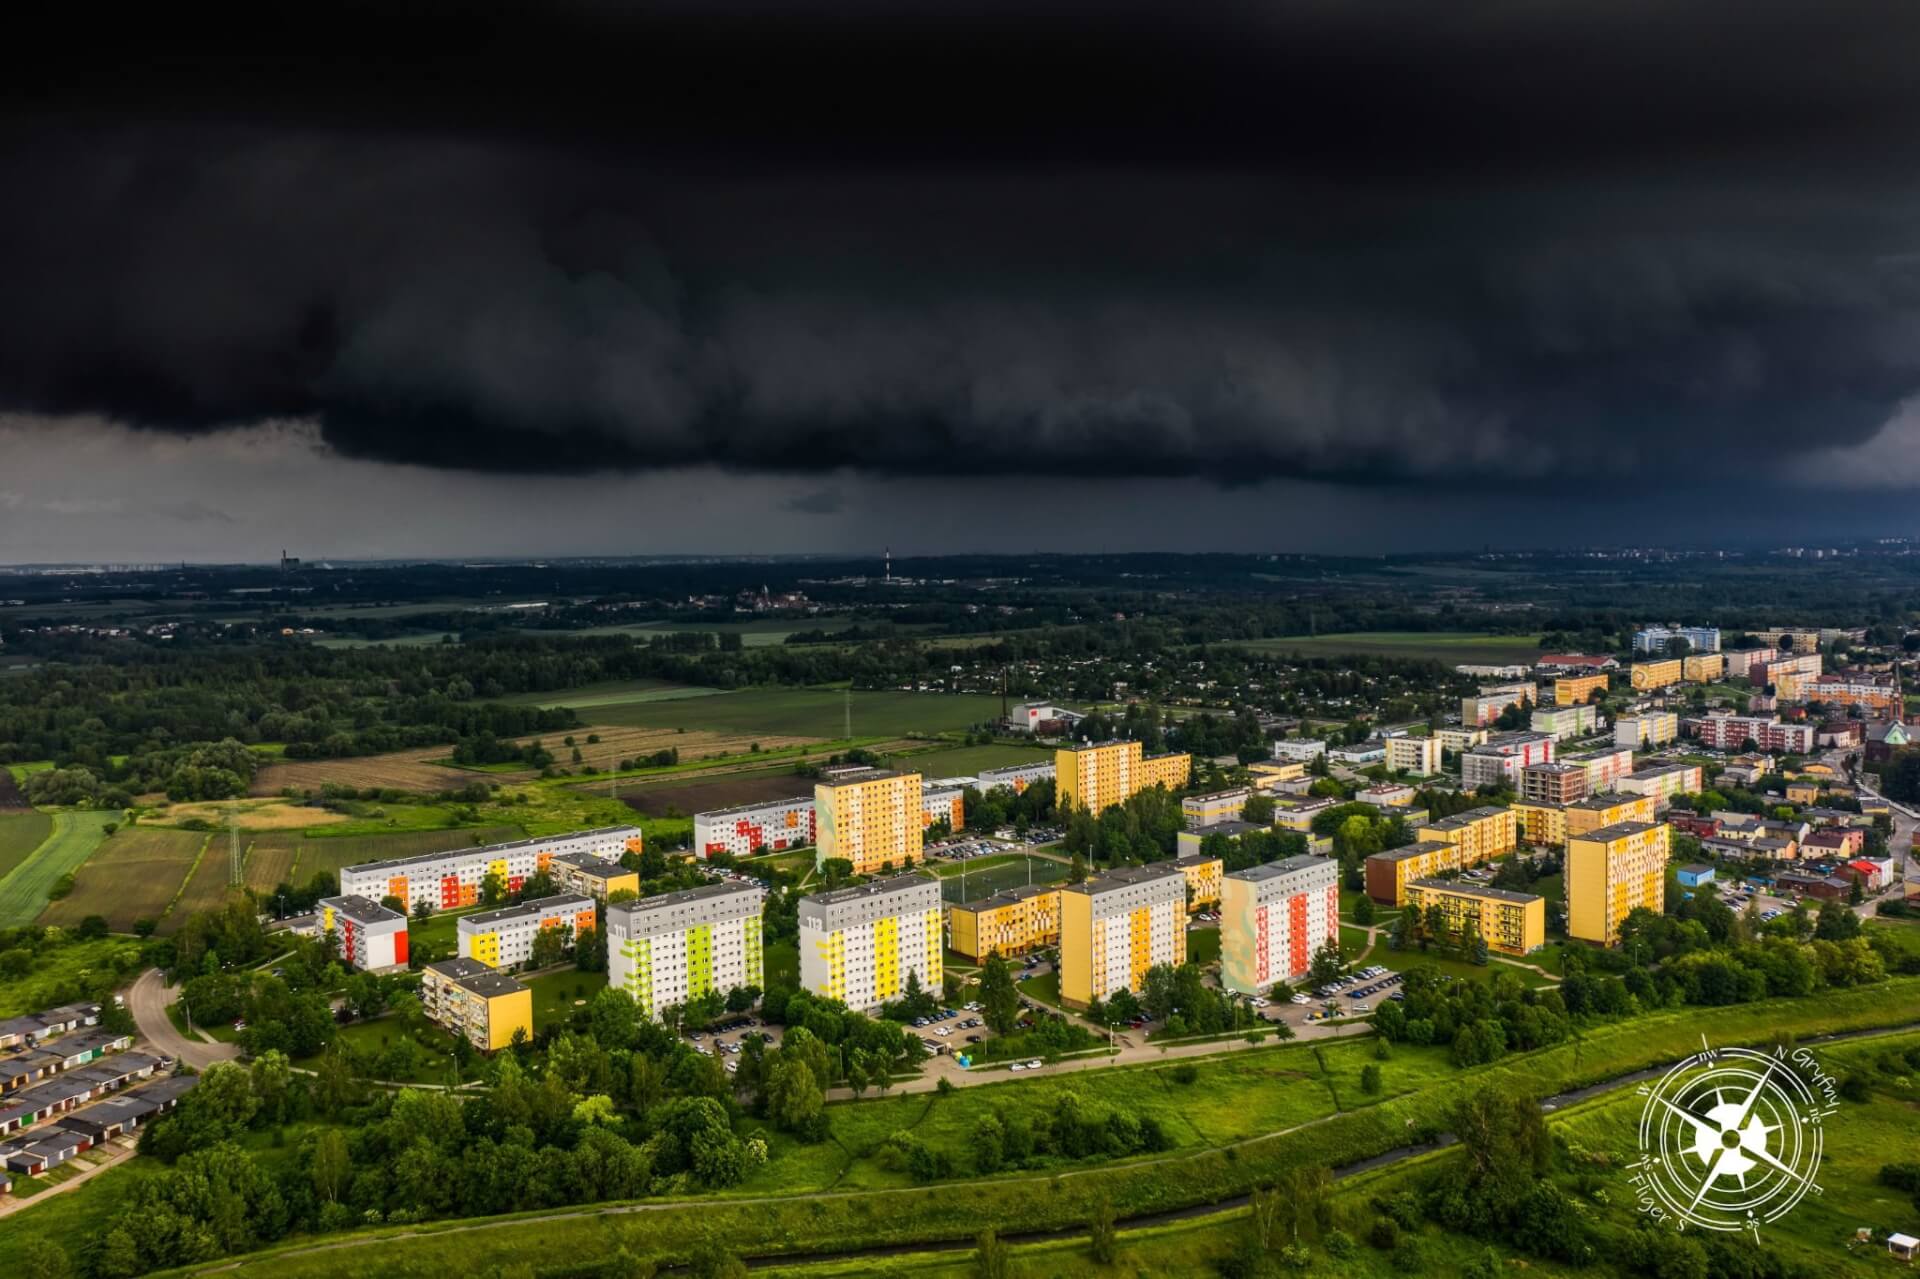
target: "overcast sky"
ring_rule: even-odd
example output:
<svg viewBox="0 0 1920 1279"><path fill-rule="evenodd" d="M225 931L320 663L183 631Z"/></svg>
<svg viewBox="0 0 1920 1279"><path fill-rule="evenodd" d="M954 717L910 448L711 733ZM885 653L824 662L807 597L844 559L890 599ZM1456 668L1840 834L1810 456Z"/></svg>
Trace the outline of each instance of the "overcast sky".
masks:
<svg viewBox="0 0 1920 1279"><path fill-rule="evenodd" d="M172 12L134 26L0 53L0 559L201 558L611 552L1218 548L1355 550L1903 532L1920 473L1920 8L1909 3L1601 0L1538 4L946 5L665 4L579 3L279 10L203 28Z"/></svg>

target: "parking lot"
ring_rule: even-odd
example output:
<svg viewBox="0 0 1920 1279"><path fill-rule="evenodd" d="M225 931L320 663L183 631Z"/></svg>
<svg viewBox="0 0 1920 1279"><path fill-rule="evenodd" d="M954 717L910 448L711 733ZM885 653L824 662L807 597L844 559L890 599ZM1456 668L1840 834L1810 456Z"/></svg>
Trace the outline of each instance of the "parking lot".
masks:
<svg viewBox="0 0 1920 1279"><path fill-rule="evenodd" d="M767 1049L778 1048L783 1030L777 1025L764 1023L757 1017L741 1016L721 1023L719 1027L707 1032L689 1032L683 1037L695 1051L720 1057L728 1074L737 1073L737 1060L749 1040L757 1037L765 1040Z"/></svg>

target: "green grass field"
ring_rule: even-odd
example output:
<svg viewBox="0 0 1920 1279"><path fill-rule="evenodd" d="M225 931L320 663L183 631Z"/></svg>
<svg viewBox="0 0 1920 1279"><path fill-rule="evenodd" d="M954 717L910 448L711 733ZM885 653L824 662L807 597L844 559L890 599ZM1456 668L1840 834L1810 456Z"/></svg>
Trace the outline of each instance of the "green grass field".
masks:
<svg viewBox="0 0 1920 1279"><path fill-rule="evenodd" d="M536 1031L570 1016L579 1001L590 1002L598 992L606 987L608 979L606 973L590 973L569 968L524 980L533 993L533 1016Z"/></svg>
<svg viewBox="0 0 1920 1279"><path fill-rule="evenodd" d="M120 830L106 839L76 872L74 890L60 901L50 903L39 918L43 924L71 926L92 915L104 915L113 931L128 932L139 918L161 919L179 892L211 836L207 833L143 826Z"/></svg>
<svg viewBox="0 0 1920 1279"><path fill-rule="evenodd" d="M777 985L798 987L799 981L799 959L797 942L788 941L765 944L763 951L763 980L769 988Z"/></svg>
<svg viewBox="0 0 1920 1279"><path fill-rule="evenodd" d="M844 737L847 696L840 689L761 687L690 699L616 702L595 706L590 717L597 724L776 734L832 739ZM857 691L850 695L852 727L854 737L889 736L956 731L990 720L998 715L999 699L989 696Z"/></svg>
<svg viewBox="0 0 1920 1279"><path fill-rule="evenodd" d="M93 853L105 837L104 825L120 818L118 813L87 811L61 811L53 814L52 830L47 839L0 881L0 926L17 926L33 922L47 906L49 891L61 876L77 870Z"/></svg>
<svg viewBox="0 0 1920 1279"><path fill-rule="evenodd" d="M0 880L17 867L46 840L53 828L53 820L48 814L36 811L0 813Z"/></svg>
<svg viewBox="0 0 1920 1279"><path fill-rule="evenodd" d="M1309 657L1355 655L1434 660L1448 664L1510 664L1535 661L1541 652L1537 637L1501 635L1484 633L1416 632L1357 632L1337 634L1264 639L1242 642L1244 647L1284 654L1298 652Z"/></svg>
<svg viewBox="0 0 1920 1279"><path fill-rule="evenodd" d="M986 769L1039 762L1051 762L1054 753L1043 749L1014 745L989 744L894 755L885 760L888 767L919 772L928 779L952 776L970 776Z"/></svg>
<svg viewBox="0 0 1920 1279"><path fill-rule="evenodd" d="M604 681L563 691L511 695L501 701L511 704L586 710L609 705L674 700L712 695L723 691L701 686L684 685L656 679L637 679L621 681Z"/></svg>
<svg viewBox="0 0 1920 1279"><path fill-rule="evenodd" d="M1218 927L1195 928L1187 932L1188 962L1204 964L1218 961L1221 953L1221 933Z"/></svg>
<svg viewBox="0 0 1920 1279"><path fill-rule="evenodd" d="M447 851L515 840L523 836L520 827L496 825L469 829L412 830L381 834L365 834L301 838L291 872L297 884L322 871L337 873L344 867L371 862Z"/></svg>
<svg viewBox="0 0 1920 1279"><path fill-rule="evenodd" d="M129 938L109 938L90 941L71 940L63 945L37 952L26 975L0 979L0 1019L43 1009L73 997L74 980L96 972L111 972L118 957L121 971L131 974L139 970L140 946Z"/></svg>
<svg viewBox="0 0 1920 1279"><path fill-rule="evenodd" d="M1009 888L1061 882L1069 875L1069 865L1047 859L1021 856L976 858L972 867L960 875L958 867L942 867L942 898L949 902L972 902Z"/></svg>

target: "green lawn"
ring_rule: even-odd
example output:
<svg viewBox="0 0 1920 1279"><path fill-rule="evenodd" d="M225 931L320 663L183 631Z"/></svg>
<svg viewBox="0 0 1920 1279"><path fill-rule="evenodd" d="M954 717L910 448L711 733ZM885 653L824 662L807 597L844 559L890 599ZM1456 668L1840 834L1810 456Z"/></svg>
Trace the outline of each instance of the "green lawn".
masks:
<svg viewBox="0 0 1920 1279"><path fill-rule="evenodd" d="M121 819L117 812L62 810L54 814L51 835L0 881L0 928L31 923L47 905L50 891L59 877L77 870L105 840L105 824Z"/></svg>
<svg viewBox="0 0 1920 1279"><path fill-rule="evenodd" d="M693 699L619 702L595 707L591 719L600 724L777 734L833 739L845 737L847 695L837 688L760 687ZM854 737L958 731L998 716L999 699L984 695L951 695L856 690L850 697L852 730Z"/></svg>
<svg viewBox="0 0 1920 1279"><path fill-rule="evenodd" d="M522 981L533 991L533 1016L536 1031L547 1025L565 1021L582 1002L590 1002L596 994L608 984L607 974L585 972L568 968Z"/></svg>
<svg viewBox="0 0 1920 1279"><path fill-rule="evenodd" d="M464 1073L457 1069L452 1035L437 1026L425 1023L411 1038L418 1051L413 1056L410 1070L398 1071L389 1070L381 1059L393 1044L408 1037L406 1029L396 1016L386 1016L370 1021L356 1022L341 1029L338 1038L367 1065L373 1077L399 1083L446 1083L477 1078L480 1072L478 1061L471 1062Z"/></svg>
<svg viewBox="0 0 1920 1279"><path fill-rule="evenodd" d="M1484 633L1421 632L1360 632L1323 635L1275 638L1239 642L1244 647L1284 654L1298 652L1309 657L1354 655L1436 660L1448 664L1512 664L1536 661L1540 654L1539 637L1503 635Z"/></svg>
<svg viewBox="0 0 1920 1279"><path fill-rule="evenodd" d="M129 937L113 937L89 941L72 941L36 952L30 970L23 976L0 978L0 1019L37 1011L82 997L82 989L91 979L101 991L134 977L140 969L141 945Z"/></svg>
<svg viewBox="0 0 1920 1279"><path fill-rule="evenodd" d="M1025 994L1048 1005L1058 1007L1060 1003L1060 980L1057 972L1051 972L1043 975L1022 979L1016 982L1017 987Z"/></svg>
<svg viewBox="0 0 1920 1279"><path fill-rule="evenodd" d="M1053 752L1038 748L1018 745L988 744L895 755L887 758L886 763L889 767L920 772L928 780L950 776L970 776L991 768L1052 761Z"/></svg>
<svg viewBox="0 0 1920 1279"><path fill-rule="evenodd" d="M1518 979L1522 985L1536 987L1555 984L1552 980L1530 970L1499 962L1498 958L1491 958L1485 967L1465 961L1441 957L1435 952L1421 952L1415 947L1396 952L1383 946L1372 955L1372 960L1401 972L1418 964L1429 964L1444 974L1468 981L1488 981L1494 972L1504 972ZM1538 962L1536 958L1529 956L1525 962Z"/></svg>
<svg viewBox="0 0 1920 1279"><path fill-rule="evenodd" d="M799 958L797 941L783 941L765 944L763 948L763 985L769 989L776 986L799 987Z"/></svg>
<svg viewBox="0 0 1920 1279"><path fill-rule="evenodd" d="M1221 951L1221 932L1217 926L1189 930L1187 935L1188 961L1199 964L1206 964L1219 960Z"/></svg>
<svg viewBox="0 0 1920 1279"><path fill-rule="evenodd" d="M48 814L36 811L0 813L0 880L19 865L45 841L52 831L54 821Z"/></svg>

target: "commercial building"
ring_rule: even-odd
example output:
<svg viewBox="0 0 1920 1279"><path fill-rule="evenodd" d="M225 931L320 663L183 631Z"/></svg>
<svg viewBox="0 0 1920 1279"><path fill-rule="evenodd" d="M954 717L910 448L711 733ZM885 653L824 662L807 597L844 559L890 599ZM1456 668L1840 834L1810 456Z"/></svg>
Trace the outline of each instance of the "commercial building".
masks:
<svg viewBox="0 0 1920 1279"><path fill-rule="evenodd" d="M1678 716L1672 712L1660 710L1646 710L1619 716L1614 722L1614 740L1617 745L1630 749L1643 749L1664 744L1677 738L1679 730Z"/></svg>
<svg viewBox="0 0 1920 1279"><path fill-rule="evenodd" d="M644 834L637 826L607 828L356 865L340 871L340 894L380 901L391 895L406 903L409 912L423 903L438 911L473 906L481 900L483 880L491 873L508 893L518 892L528 878L547 869L553 857L562 853L580 853L615 863L625 854L642 852Z"/></svg>
<svg viewBox="0 0 1920 1279"><path fill-rule="evenodd" d="M1227 875L1223 882L1221 918L1221 986L1241 994L1263 994L1279 981L1293 982L1308 972L1315 952L1325 945L1339 945L1339 864L1332 859L1302 856L1256 866Z"/></svg>
<svg viewBox="0 0 1920 1279"><path fill-rule="evenodd" d="M1436 774L1441 771L1442 746L1437 737L1408 735L1388 738L1385 744L1385 764L1389 770L1421 776Z"/></svg>
<svg viewBox="0 0 1920 1279"><path fill-rule="evenodd" d="M609 986L627 991L643 1013L651 1017L664 1008L683 1005L711 993L724 994L740 987L763 987L762 912L766 893L757 885L728 881L608 907L607 913Z"/></svg>
<svg viewBox="0 0 1920 1279"><path fill-rule="evenodd" d="M1587 775L1587 790L1590 794L1613 789L1620 779L1632 772L1634 761L1633 750L1616 746L1564 757L1566 761L1584 769Z"/></svg>
<svg viewBox="0 0 1920 1279"><path fill-rule="evenodd" d="M811 845L815 839L815 800L810 795L735 806L696 814L694 818L693 848L706 858L722 853L747 856L764 849L777 851Z"/></svg>
<svg viewBox="0 0 1920 1279"><path fill-rule="evenodd" d="M1682 677L1684 681L1706 683L1723 677L1726 669L1726 661L1724 655L1717 653L1692 653L1682 659Z"/></svg>
<svg viewBox="0 0 1920 1279"><path fill-rule="evenodd" d="M532 959L534 938L545 929L566 929L575 937L594 930L597 925L595 904L592 898L574 892L529 900L510 907L463 916L457 922L457 954L497 969L521 965Z"/></svg>
<svg viewBox="0 0 1920 1279"><path fill-rule="evenodd" d="M1652 661L1636 662L1630 667L1630 686L1637 691L1649 691L1679 683L1683 677L1683 663L1678 658Z"/></svg>
<svg viewBox="0 0 1920 1279"><path fill-rule="evenodd" d="M916 975L922 990L938 993L942 988L942 902L939 882L916 875L898 876L801 898L797 905L802 986L810 992L844 1002L849 1008L866 1009L899 997L906 990L909 974Z"/></svg>
<svg viewBox="0 0 1920 1279"><path fill-rule="evenodd" d="M890 868L905 869L921 860L923 827L922 778L918 772L870 771L820 781L815 788L816 838L816 868L824 868L826 861L838 858L851 862L855 874L868 875Z"/></svg>
<svg viewBox="0 0 1920 1279"><path fill-rule="evenodd" d="M1614 657L1604 655L1563 654L1542 654L1535 666L1544 672L1569 673L1595 673L1619 670L1619 663Z"/></svg>
<svg viewBox="0 0 1920 1279"><path fill-rule="evenodd" d="M1272 754L1275 759L1305 763L1309 763L1315 758L1326 754L1327 742L1319 739L1276 739L1272 744Z"/></svg>
<svg viewBox="0 0 1920 1279"><path fill-rule="evenodd" d="M1114 869L1061 889L1060 989L1063 1002L1079 1008L1122 989L1138 992L1148 969L1162 964L1178 966L1186 961L1187 877L1178 865L1166 862Z"/></svg>
<svg viewBox="0 0 1920 1279"><path fill-rule="evenodd" d="M1576 764L1564 762L1552 762L1530 765L1520 772L1520 793L1526 801L1541 804L1564 805L1584 798L1587 794L1588 780L1586 770Z"/></svg>
<svg viewBox="0 0 1920 1279"><path fill-rule="evenodd" d="M945 821L950 831L959 831L965 827L963 796L963 788L939 783L923 783L921 795L922 819L923 830L937 822Z"/></svg>
<svg viewBox="0 0 1920 1279"><path fill-rule="evenodd" d="M532 991L511 977L470 958L458 958L427 964L422 971L421 1001L425 1016L451 1033L464 1037L480 1051L491 1052L512 1045L516 1032L523 1032L529 1042L533 1036Z"/></svg>
<svg viewBox="0 0 1920 1279"><path fill-rule="evenodd" d="M1740 750L1747 741L1752 741L1760 751L1772 754L1804 754L1813 752L1816 729L1812 724L1788 723L1751 716L1725 715L1709 715L1701 718L1686 720L1685 725L1702 744L1721 750Z"/></svg>
<svg viewBox="0 0 1920 1279"><path fill-rule="evenodd" d="M1558 742L1598 732L1599 716L1598 708L1587 703L1537 707L1530 716L1530 727L1534 732L1547 734Z"/></svg>
<svg viewBox="0 0 1920 1279"><path fill-rule="evenodd" d="M1475 746L1483 744L1488 740L1488 730L1480 725L1468 727L1443 727L1435 731L1434 737L1440 744L1443 751L1459 754Z"/></svg>
<svg viewBox="0 0 1920 1279"><path fill-rule="evenodd" d="M1538 702L1538 690L1531 681L1505 684L1482 686L1476 696L1462 698L1462 725L1483 727L1493 723L1510 706L1528 706Z"/></svg>
<svg viewBox="0 0 1920 1279"><path fill-rule="evenodd" d="M1371 737L1361 742L1340 746L1330 747L1327 753L1330 760L1356 767L1374 763L1383 763L1386 756L1386 738Z"/></svg>
<svg viewBox="0 0 1920 1279"><path fill-rule="evenodd" d="M1655 813L1664 812L1675 795L1697 793L1703 788L1703 774L1700 765L1681 763L1668 763L1640 768L1620 779L1617 787L1620 791L1653 798Z"/></svg>
<svg viewBox="0 0 1920 1279"><path fill-rule="evenodd" d="M1696 888L1716 882L1715 868L1706 864L1691 864L1677 868L1675 877L1681 886L1687 888Z"/></svg>
<svg viewBox="0 0 1920 1279"><path fill-rule="evenodd" d="M1450 932L1458 936L1471 929L1485 939L1490 950L1522 956L1545 945L1545 900L1541 896L1436 879L1416 879L1406 885L1407 907L1424 913L1436 908L1442 913Z"/></svg>
<svg viewBox="0 0 1920 1279"><path fill-rule="evenodd" d="M1517 819L1511 809L1482 805L1453 816L1421 824L1415 832L1419 840L1439 840L1461 849L1461 866L1472 866L1513 851L1517 845Z"/></svg>
<svg viewBox="0 0 1920 1279"><path fill-rule="evenodd" d="M1044 736L1057 736L1070 731L1073 726L1085 718L1084 714L1050 703L1024 703L1011 708L1006 718L1007 727L1012 731Z"/></svg>
<svg viewBox="0 0 1920 1279"><path fill-rule="evenodd" d="M1627 822L1650 823L1654 821L1656 802L1652 796L1613 792L1594 796L1565 807L1564 814L1566 836L1584 835L1600 828Z"/></svg>
<svg viewBox="0 0 1920 1279"><path fill-rule="evenodd" d="M1222 859L1196 854L1178 856L1174 862L1186 879L1188 908L1191 913L1217 906L1221 901L1223 865Z"/></svg>
<svg viewBox="0 0 1920 1279"><path fill-rule="evenodd" d="M1371 899L1384 905L1397 907L1405 905L1407 900L1407 885L1416 880L1464 868L1459 846L1443 840L1426 839L1412 845L1368 856L1363 863L1364 890Z"/></svg>
<svg viewBox="0 0 1920 1279"><path fill-rule="evenodd" d="M1623 822L1569 837L1565 865L1565 880L1569 936L1609 946L1619 942L1620 926L1632 909L1644 907L1659 915L1664 909L1665 874L1669 856L1670 830L1664 823Z"/></svg>
<svg viewBox="0 0 1920 1279"><path fill-rule="evenodd" d="M1673 639L1685 639L1691 651L1698 653L1717 653L1721 647L1721 634L1717 627L1665 627L1657 626L1636 631L1632 637L1632 649L1637 654L1664 654Z"/></svg>
<svg viewBox="0 0 1920 1279"><path fill-rule="evenodd" d="M1240 819L1243 807L1250 795L1248 788L1237 788L1202 795L1185 797L1181 802L1183 817L1188 829L1198 829Z"/></svg>
<svg viewBox="0 0 1920 1279"><path fill-rule="evenodd" d="M978 788L984 792L1003 787L1020 794L1034 782L1045 780L1050 781L1055 778L1055 764L1050 761L1005 766L981 771L977 776Z"/></svg>
<svg viewBox="0 0 1920 1279"><path fill-rule="evenodd" d="M549 862L548 873L555 886L563 892L585 895L604 905L613 894L625 892L637 896L640 891L640 878L637 872L629 870L617 862L607 862L587 854L571 853L555 855Z"/></svg>
<svg viewBox="0 0 1920 1279"><path fill-rule="evenodd" d="M1557 678L1553 681L1554 703L1559 706L1588 705L1595 693L1604 694L1608 689L1610 681L1606 674L1582 674Z"/></svg>
<svg viewBox="0 0 1920 1279"><path fill-rule="evenodd" d="M977 964L994 952L1011 957L1058 943L1060 936L1060 886L1056 885L1029 885L1006 890L972 903L954 903L947 908L948 947Z"/></svg>
<svg viewBox="0 0 1920 1279"><path fill-rule="evenodd" d="M367 898L354 895L321 898L316 904L319 932L336 934L343 963L356 970L379 971L406 966L408 962L408 917Z"/></svg>
<svg viewBox="0 0 1920 1279"><path fill-rule="evenodd" d="M1137 792L1158 785L1173 791L1187 784L1191 771L1191 755L1180 753L1146 756L1139 741L1113 741L1062 748L1056 754L1057 805L1064 811L1082 807L1095 814L1123 803Z"/></svg>

